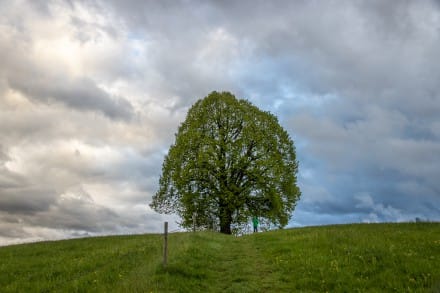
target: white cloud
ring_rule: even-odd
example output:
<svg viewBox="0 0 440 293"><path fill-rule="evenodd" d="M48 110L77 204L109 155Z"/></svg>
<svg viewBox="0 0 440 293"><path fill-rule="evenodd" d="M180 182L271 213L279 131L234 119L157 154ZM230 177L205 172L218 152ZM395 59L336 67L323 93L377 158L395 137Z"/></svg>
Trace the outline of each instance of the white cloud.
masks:
<svg viewBox="0 0 440 293"><path fill-rule="evenodd" d="M356 206L356 208L366 209L370 211L367 216L361 221L370 222L377 222L381 221L390 222L396 222L409 221L414 219L410 215L406 215L402 214L402 211L390 205L385 205L381 203L375 203L373 199L370 194L364 192L359 194L355 195L355 199L359 202Z"/></svg>

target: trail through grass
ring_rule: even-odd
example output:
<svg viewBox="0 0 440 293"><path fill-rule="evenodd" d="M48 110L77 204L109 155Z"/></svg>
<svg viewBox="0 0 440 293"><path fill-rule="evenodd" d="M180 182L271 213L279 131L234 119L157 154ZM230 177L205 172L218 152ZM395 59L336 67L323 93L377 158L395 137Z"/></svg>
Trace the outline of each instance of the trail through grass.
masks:
<svg viewBox="0 0 440 293"><path fill-rule="evenodd" d="M162 268L162 237L158 235L146 235L92 238L21 245L0 248L0 292L296 292L440 292L440 223L411 223L405 224L345 225L282 230L239 237L207 232L170 234L169 239L169 262L167 268Z"/></svg>

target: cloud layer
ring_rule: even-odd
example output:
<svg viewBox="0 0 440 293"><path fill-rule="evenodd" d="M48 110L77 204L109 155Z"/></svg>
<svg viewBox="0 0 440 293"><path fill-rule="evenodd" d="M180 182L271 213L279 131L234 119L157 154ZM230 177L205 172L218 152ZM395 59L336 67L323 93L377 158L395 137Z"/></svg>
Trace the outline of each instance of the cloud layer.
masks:
<svg viewBox="0 0 440 293"><path fill-rule="evenodd" d="M0 3L0 199L0 245L25 241L105 234L158 232L165 218L174 224L177 219L156 214L147 207L156 189L163 157L173 140L173 135L191 105L213 90L228 90L277 115L295 141L300 162L299 182L303 195L293 215L291 226L370 221L408 221L416 218L440 221L440 84L440 64L436 61L440 46L440 7L436 1L385 3L381 1L296 1L258 2L132 1L4 1Z"/></svg>

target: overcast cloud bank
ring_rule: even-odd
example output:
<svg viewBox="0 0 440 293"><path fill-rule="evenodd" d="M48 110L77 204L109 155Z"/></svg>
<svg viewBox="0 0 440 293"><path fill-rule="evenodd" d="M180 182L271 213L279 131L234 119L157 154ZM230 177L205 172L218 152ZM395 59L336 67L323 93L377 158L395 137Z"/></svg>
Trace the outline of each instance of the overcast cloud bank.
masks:
<svg viewBox="0 0 440 293"><path fill-rule="evenodd" d="M0 1L0 210L0 245L28 241L92 235L159 232L165 219L177 230L176 218L156 214L147 206L157 187L163 158L190 106L213 90L227 90L275 114L294 139L300 163L299 184L302 190L302 197L293 215L291 226L355 222L408 221L418 218L440 221L440 64L437 60L440 49L440 7L437 1L279 1L274 3L265 1L131 1Z"/></svg>

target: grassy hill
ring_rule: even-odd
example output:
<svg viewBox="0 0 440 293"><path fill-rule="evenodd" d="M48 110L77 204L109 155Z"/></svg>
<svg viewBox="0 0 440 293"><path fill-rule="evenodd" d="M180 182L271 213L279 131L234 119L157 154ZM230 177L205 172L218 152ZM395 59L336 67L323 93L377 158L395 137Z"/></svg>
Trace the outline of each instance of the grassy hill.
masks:
<svg viewBox="0 0 440 293"><path fill-rule="evenodd" d="M0 292L46 292L50 291L91 292L286 292L304 291L317 292L412 292L440 292L440 223L407 223L403 224L363 224L314 227L275 231L239 237L230 236L207 232L170 234L169 239L169 263L166 269L162 268L162 235L117 236L46 242L4 247L0 248Z"/></svg>

